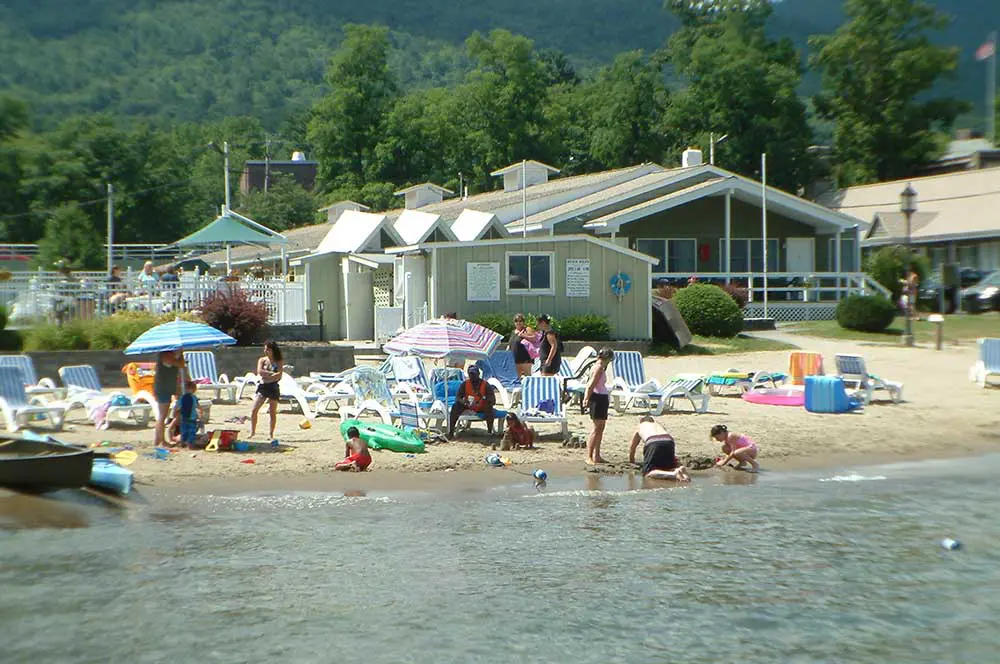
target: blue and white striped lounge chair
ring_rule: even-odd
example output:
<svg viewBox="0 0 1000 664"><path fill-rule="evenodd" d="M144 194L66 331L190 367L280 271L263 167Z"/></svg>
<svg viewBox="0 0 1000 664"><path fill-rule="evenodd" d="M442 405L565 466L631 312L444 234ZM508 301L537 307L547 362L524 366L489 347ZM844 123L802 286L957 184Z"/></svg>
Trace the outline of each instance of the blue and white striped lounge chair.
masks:
<svg viewBox="0 0 1000 664"><path fill-rule="evenodd" d="M902 399L903 384L898 382L884 380L875 375L868 372L864 358L858 355L836 354L835 358L837 373L843 380L847 389L861 393L865 405L871 404L876 391L886 391L894 403L899 403Z"/></svg>
<svg viewBox="0 0 1000 664"><path fill-rule="evenodd" d="M527 376L522 382L522 391L520 411L518 415L523 422L534 424L558 424L561 428L561 433L564 440L568 438L568 424L562 400L562 387L558 376ZM539 407L546 402L550 402L553 407L551 413Z"/></svg>
<svg viewBox="0 0 1000 664"><path fill-rule="evenodd" d="M615 354L612 364L613 378L610 382L611 394L616 410L624 412L634 405L644 405L658 400L661 395L663 387L656 379L647 379L642 354L636 351L620 351Z"/></svg>
<svg viewBox="0 0 1000 664"><path fill-rule="evenodd" d="M391 389L404 384L408 385L410 389L420 395L429 395L432 391L431 384L423 360L417 356L398 355L389 357L379 370L386 375Z"/></svg>
<svg viewBox="0 0 1000 664"><path fill-rule="evenodd" d="M20 368L9 366L0 366L0 410L5 418L8 431L14 432L37 417L46 418L55 430L62 430L67 408L65 404L52 402L44 405L32 404L28 399L23 380L23 373Z"/></svg>
<svg viewBox="0 0 1000 664"><path fill-rule="evenodd" d="M242 396L242 384L245 379L238 378L232 383L225 374L218 375L215 358L213 351L186 351L183 356L191 379L198 383L198 392L207 391L214 392L214 399L222 399L225 392L226 396L225 401L229 403L236 403L238 399L237 395ZM208 382L198 382L207 380Z"/></svg>
<svg viewBox="0 0 1000 664"><path fill-rule="evenodd" d="M59 395L62 391L51 378L43 378L39 379L31 357L26 355L0 355L0 367L13 367L19 369L22 374L22 378L26 393L30 396L49 395Z"/></svg>
<svg viewBox="0 0 1000 664"><path fill-rule="evenodd" d="M92 404L98 401L105 403L113 396L122 395L129 399L130 405L124 406L108 406L104 419L105 425L109 425L114 418L123 423L131 421L141 427L147 426L153 411L150 404L142 402L136 402L122 391L109 395L104 394L97 372L91 365L76 365L59 368L60 378L68 391L68 401L72 406L81 403L90 413Z"/></svg>
<svg viewBox="0 0 1000 664"><path fill-rule="evenodd" d="M970 369L970 380L979 384L980 387L985 388L988 378L992 376L1000 376L1000 338L978 338L979 358L974 366Z"/></svg>

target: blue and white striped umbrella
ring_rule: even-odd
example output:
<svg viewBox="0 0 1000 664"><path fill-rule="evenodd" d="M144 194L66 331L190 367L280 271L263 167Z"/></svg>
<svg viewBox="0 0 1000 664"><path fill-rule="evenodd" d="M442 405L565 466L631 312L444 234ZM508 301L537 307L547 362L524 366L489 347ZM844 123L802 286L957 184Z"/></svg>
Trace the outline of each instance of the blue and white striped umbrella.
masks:
<svg viewBox="0 0 1000 664"><path fill-rule="evenodd" d="M228 335L208 325L181 320L176 320L150 329L141 335L123 352L127 355L134 355L174 350L180 350L236 344L236 340Z"/></svg>

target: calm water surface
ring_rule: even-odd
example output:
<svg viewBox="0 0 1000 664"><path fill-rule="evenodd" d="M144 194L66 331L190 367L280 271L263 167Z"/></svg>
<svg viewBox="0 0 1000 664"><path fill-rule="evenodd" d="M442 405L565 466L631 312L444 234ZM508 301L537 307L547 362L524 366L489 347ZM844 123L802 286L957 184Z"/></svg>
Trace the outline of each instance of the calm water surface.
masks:
<svg viewBox="0 0 1000 664"><path fill-rule="evenodd" d="M809 473L721 474L696 480L695 487L640 490L633 478L553 478L542 492L527 482L498 490L446 495L396 494L359 497L313 493L184 498L179 503L122 510L62 500L28 517L16 499L0 499L0 617L4 635L0 662L720 662L998 662L1000 615L1000 456ZM965 548L947 553L938 544L943 537L959 538Z"/></svg>

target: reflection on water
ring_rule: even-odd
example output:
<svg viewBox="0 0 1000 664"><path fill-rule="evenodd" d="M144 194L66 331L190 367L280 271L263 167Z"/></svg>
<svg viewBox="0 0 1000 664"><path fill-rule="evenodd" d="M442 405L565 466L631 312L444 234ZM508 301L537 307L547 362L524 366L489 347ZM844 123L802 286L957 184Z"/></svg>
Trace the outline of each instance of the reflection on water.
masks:
<svg viewBox="0 0 1000 664"><path fill-rule="evenodd" d="M530 482L476 493L386 496L312 492L192 497L186 502L121 510L100 504L6 496L0 502L0 519L70 524L70 530L18 529L0 534L0 624L4 624L3 662L322 662L571 661L577 664L657 661L766 663L995 661L995 616L1000 614L1000 535L997 458L933 466L846 470L839 475L886 476L882 481L820 482L833 474L699 473L690 487L661 482L651 491L638 475L553 477L540 492ZM943 551L939 542L945 536L963 540L962 551ZM128 635L109 639L109 626Z"/></svg>
<svg viewBox="0 0 1000 664"><path fill-rule="evenodd" d="M0 530L14 530L48 528L85 528L91 523L86 509L80 505L64 501L60 495L68 492L45 496L11 493L0 496Z"/></svg>

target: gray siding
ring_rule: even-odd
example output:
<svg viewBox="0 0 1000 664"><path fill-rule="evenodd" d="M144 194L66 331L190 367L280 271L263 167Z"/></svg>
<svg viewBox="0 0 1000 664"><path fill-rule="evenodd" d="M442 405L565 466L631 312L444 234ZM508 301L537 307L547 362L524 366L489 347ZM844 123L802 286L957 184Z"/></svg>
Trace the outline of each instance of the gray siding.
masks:
<svg viewBox="0 0 1000 664"><path fill-rule="evenodd" d="M593 314L605 316L610 320L613 337L617 339L648 339L651 317L650 288L646 262L582 240L568 240L560 242L533 242L529 240L522 244L489 245L477 243L459 247L434 249L437 254L437 281L435 293L435 313L454 311L462 318L469 318L482 313L547 313L559 319L570 315ZM525 252L553 252L553 275L554 295L513 295L508 292L506 280L506 253ZM467 279L466 264L472 262L494 262L500 264L500 302L471 302L467 300ZM566 297L566 262L567 258L586 258L590 260L590 298ZM619 270L632 277L632 288L621 302L611 293L609 281Z"/></svg>
<svg viewBox="0 0 1000 664"><path fill-rule="evenodd" d="M309 299L306 305L307 322L311 324L319 324L319 316L316 302L323 299L325 305L323 339L343 339L344 335L341 326L341 320L344 307L342 300L342 273L341 262L344 255L335 253L304 261L304 265L309 294Z"/></svg>

